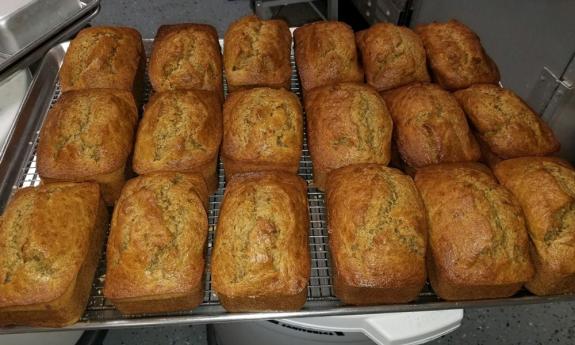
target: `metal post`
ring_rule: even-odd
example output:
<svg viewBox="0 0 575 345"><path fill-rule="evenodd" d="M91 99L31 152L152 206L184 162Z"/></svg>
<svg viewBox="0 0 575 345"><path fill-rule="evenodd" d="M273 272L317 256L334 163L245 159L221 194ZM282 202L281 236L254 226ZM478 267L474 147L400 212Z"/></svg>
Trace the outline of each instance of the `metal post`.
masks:
<svg viewBox="0 0 575 345"><path fill-rule="evenodd" d="M340 0L327 0L327 17L329 20L333 20L337 21L338 19L338 1Z"/></svg>

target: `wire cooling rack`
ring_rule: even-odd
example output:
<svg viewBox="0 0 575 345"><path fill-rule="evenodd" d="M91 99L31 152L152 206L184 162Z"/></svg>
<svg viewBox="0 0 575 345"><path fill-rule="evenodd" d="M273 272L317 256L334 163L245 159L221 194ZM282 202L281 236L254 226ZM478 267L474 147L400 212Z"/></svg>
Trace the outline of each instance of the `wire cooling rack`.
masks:
<svg viewBox="0 0 575 345"><path fill-rule="evenodd" d="M324 194L313 186L313 168L307 145L305 135L298 174L308 182L307 192L309 211L309 246L311 257L311 270L307 300L302 310L293 312L238 313L227 313L221 306L211 286L211 254L216 226L225 188L223 165L220 159L218 163L219 188L209 199L209 233L207 241L204 300L200 306L190 311L149 315L122 316L104 296L102 291L105 279L105 253L102 253L86 311L79 323L64 329L85 329L152 326L161 325L224 322L231 321L327 315L338 315L431 310L536 303L573 299L573 296L536 297L523 290L512 298L474 301L450 302L440 300L433 292L427 284L415 302L409 304L354 307L342 305L334 294L331 279L331 268L329 254ZM40 126L48 110L57 100L60 94L57 78L58 70L68 45L65 43L53 48L37 73L41 80L33 85L31 94L35 95L34 88L42 89L52 87L45 98L27 100L37 104L50 103L27 114L19 115L25 118L40 117L36 129L31 132L30 139L21 138L20 146L24 146L22 160L13 164L19 164L15 181L9 189L14 190L18 188L38 185L40 181L36 168L36 149ZM293 54L291 58L292 69L291 90L301 97L299 80L297 74ZM19 327L15 328L0 329L0 333L33 332L49 330L40 328ZM146 52L149 54L153 40L145 40ZM148 96L151 88L147 79L144 101ZM7 186L3 185L0 191L0 197L5 198ZM5 178L0 168L0 178L6 182ZM11 176L17 171L6 174ZM26 105L22 112L27 112ZM228 88L224 85L225 93Z"/></svg>
<svg viewBox="0 0 575 345"><path fill-rule="evenodd" d="M311 160L307 146L307 140L305 137L300 162L299 175L308 182L308 200L310 219L309 245L311 257L311 274L308 289L308 301L337 301L333 292L330 276L330 266L328 254L324 199L323 193L311 186L313 176ZM223 164L220 159L218 163L218 173L219 185L217 191L210 196L208 216L209 220L209 231L207 245L205 279L205 293L203 302L201 306L219 305L218 297L213 291L211 285L211 252L213 244L215 229L225 188ZM105 279L105 252L101 257L89 302L83 321L116 319L119 315L109 300L105 299L102 292ZM24 166L15 187L19 188L39 185L40 179L36 169L36 150L38 135L33 142L34 147L30 153L29 163ZM300 96L300 89L293 54L291 60L292 67L291 88L293 92ZM57 101L60 95L60 89L57 83L50 101L50 107ZM149 81L146 77L145 95L144 100L148 98L151 88ZM147 40L146 44L147 52L149 53L151 42ZM224 80L224 92L227 92L227 86Z"/></svg>

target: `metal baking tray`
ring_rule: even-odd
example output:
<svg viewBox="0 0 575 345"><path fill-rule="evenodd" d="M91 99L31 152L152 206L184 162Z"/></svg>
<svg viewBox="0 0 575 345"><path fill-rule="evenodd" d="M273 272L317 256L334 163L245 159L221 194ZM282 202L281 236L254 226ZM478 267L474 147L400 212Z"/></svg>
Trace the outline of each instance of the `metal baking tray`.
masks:
<svg viewBox="0 0 575 345"><path fill-rule="evenodd" d="M82 19L84 24L96 14L99 8L99 0L1 0L0 5L0 73L39 47L45 42L55 36L60 36L62 30ZM52 47L57 41L52 41L48 48Z"/></svg>
<svg viewBox="0 0 575 345"><path fill-rule="evenodd" d="M102 289L105 278L105 252L103 255L94 281L91 295L86 311L80 322L62 329L90 329L155 326L160 325L191 324L317 316L416 311L526 304L572 300L575 296L566 295L562 296L536 297L523 290L512 298L456 302L441 301L427 285L415 302L407 304L368 306L359 307L342 305L334 294L330 277L331 269L328 245L324 194L311 185L313 172L306 140L305 139L298 173L308 182L308 198L310 219L309 228L309 247L311 255L311 276L309 282L307 301L302 310L293 312L227 313L221 306L211 287L210 259L216 225L225 185L223 167L220 160L218 167L219 187L216 193L210 197L209 214L209 230L205 277L205 292L203 304L190 311L156 315L122 316L109 301L103 297ZM40 126L49 108L57 99L60 93L57 78L60 65L69 43L63 43L52 48L43 61L31 88L30 94L22 109L20 116L21 123L17 127L19 135L13 138L10 144L9 156L0 164L0 209L3 209L13 190L22 187L39 185L40 180L36 170L36 148ZM0 333L10 333L55 330L43 328L16 327L0 329ZM292 76L291 83L292 91L300 95L299 82L292 57ZM145 40L146 51L149 55L152 40ZM147 81L147 94L151 88Z"/></svg>

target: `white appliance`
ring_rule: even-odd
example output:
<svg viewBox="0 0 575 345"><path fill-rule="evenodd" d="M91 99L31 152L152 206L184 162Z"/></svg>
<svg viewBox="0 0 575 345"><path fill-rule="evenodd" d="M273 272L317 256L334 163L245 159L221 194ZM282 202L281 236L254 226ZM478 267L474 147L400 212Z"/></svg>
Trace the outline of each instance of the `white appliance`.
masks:
<svg viewBox="0 0 575 345"><path fill-rule="evenodd" d="M386 345L397 345L422 344L442 336L458 328L461 324L464 314L462 309L453 310L357 315L301 318L260 321L213 324L214 337L217 345L244 345L263 344L286 345L290 344L313 345L327 344Z"/></svg>

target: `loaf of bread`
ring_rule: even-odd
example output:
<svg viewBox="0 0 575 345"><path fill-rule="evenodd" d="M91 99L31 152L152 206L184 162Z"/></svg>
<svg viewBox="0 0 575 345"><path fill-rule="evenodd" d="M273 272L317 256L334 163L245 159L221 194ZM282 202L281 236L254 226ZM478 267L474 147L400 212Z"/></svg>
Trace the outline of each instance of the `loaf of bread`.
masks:
<svg viewBox="0 0 575 345"><path fill-rule="evenodd" d="M390 160L390 147L393 124L385 104L375 89L367 85L356 83L340 83L314 89L305 97L305 106L307 117L308 142L313 164L314 183L317 188L324 190L329 172L334 169L353 164L364 163L373 163L387 165Z"/></svg>
<svg viewBox="0 0 575 345"><path fill-rule="evenodd" d="M426 282L425 257L427 237L427 224L424 206L412 179L398 170L375 164L360 164L343 167L330 173L327 186L327 198L329 241L333 268L335 294L344 304L364 305L408 302L416 298Z"/></svg>
<svg viewBox="0 0 575 345"><path fill-rule="evenodd" d="M301 105L296 95L283 89L261 88L256 88L235 92L229 95L224 105L224 132L222 148L222 158L227 179L236 173L265 170L282 170L295 174L298 170L303 140L303 117Z"/></svg>
<svg viewBox="0 0 575 345"><path fill-rule="evenodd" d="M105 205L101 198L99 185L95 183L69 183L65 182L21 189L17 191L6 208L0 222L0 326L21 325L51 327L62 327L77 322L82 315L87 304L104 238L108 217Z"/></svg>
<svg viewBox="0 0 575 345"><path fill-rule="evenodd" d="M94 181L100 183L104 199L108 205L113 205L119 195L126 178L126 163L133 147L133 134L138 115L136 104L130 92L110 89L87 89L64 93L47 115L40 134L37 155L37 167L40 176L45 183L60 181Z"/></svg>
<svg viewBox="0 0 575 345"><path fill-rule="evenodd" d="M423 42L434 79L444 88L451 90L466 88L476 83L498 83L500 78L498 68L491 58L487 55L482 46L479 37L468 27L456 20L451 20L444 23L432 23L418 26L414 29L420 36Z"/></svg>
<svg viewBox="0 0 575 345"><path fill-rule="evenodd" d="M409 85L384 93L383 96L389 109L395 125L395 140L402 158L409 166L416 168L439 163L452 162L475 161L480 158L480 149L475 139L471 133L464 113L453 96L435 84L423 83L418 83Z"/></svg>
<svg viewBox="0 0 575 345"><path fill-rule="evenodd" d="M290 59L292 38L287 23L282 20L262 20L255 16L247 16L241 18L230 25L225 35L224 62L228 91L232 92L239 89L262 86L290 89L291 75L291 64Z"/></svg>
<svg viewBox="0 0 575 345"><path fill-rule="evenodd" d="M439 297L448 300L462 300L509 297L516 293L533 275L533 268L529 253L529 244L525 221L520 206L511 193L497 182L487 167L477 163L453 163L429 166L418 170L415 178L415 182L426 207L429 224L429 248L427 269L432 288Z"/></svg>
<svg viewBox="0 0 575 345"><path fill-rule="evenodd" d="M356 34L357 43L363 63L367 83L379 91L383 91L395 88L414 82L429 82L430 78L427 70L425 49L418 35L408 28L387 23L377 23L368 29L361 31Z"/></svg>
<svg viewBox="0 0 575 345"><path fill-rule="evenodd" d="M535 276L525 285L531 292L538 295L543 295L575 293L575 171L569 163L561 159L552 157L525 157L503 161L495 166L494 172L499 181L513 193L521 205L525 215L532 244L531 252L535 268Z"/></svg>
<svg viewBox="0 0 575 345"><path fill-rule="evenodd" d="M353 29L343 22L331 21L321 21L301 26L294 31L295 53L295 58L304 95L313 88L340 82L362 82L364 77L358 58Z"/></svg>
<svg viewBox="0 0 575 345"><path fill-rule="evenodd" d="M65 91L98 88L109 88L132 91L138 96L142 95L144 84L144 73L146 60L141 35L135 29L124 27L92 27L81 30L71 42L64 58L59 77L61 90Z"/></svg>
<svg viewBox="0 0 575 345"><path fill-rule="evenodd" d="M107 265L104 295L124 314L157 313L192 309L202 302L204 295L203 273L204 269L204 252L208 231L208 222L207 215L196 185L197 180L184 173L161 173L141 176L128 181L114 210L107 247Z"/></svg>
<svg viewBox="0 0 575 345"><path fill-rule="evenodd" d="M554 136L551 130L527 104L511 91L492 84L477 84L465 89L453 93L478 133L479 137L483 140L494 154L504 159L527 156L537 156L546 155L558 150L560 145Z"/></svg>
<svg viewBox="0 0 575 345"><path fill-rule="evenodd" d="M222 115L220 101L213 92L194 90L177 90L155 93L151 98L145 108L144 114L139 126L135 145L133 163L134 171L140 174L162 171L194 172L199 173L205 178L210 194L218 188L217 166L218 152L222 137Z"/></svg>
<svg viewBox="0 0 575 345"><path fill-rule="evenodd" d="M200 24L178 24L174 25L164 25L159 28L155 38L149 65L149 78L154 90L160 92L172 90L189 89L212 91L223 101L222 57L217 32L213 26Z"/></svg>
<svg viewBox="0 0 575 345"><path fill-rule="evenodd" d="M299 310L305 302L310 271L310 261L308 243L308 208L305 181L296 175L280 171L268 171L235 175L227 185L219 216L214 249L212 255L212 286L224 308L231 312L276 311Z"/></svg>

